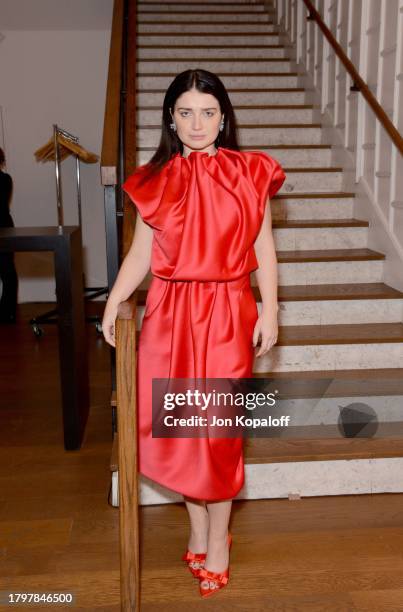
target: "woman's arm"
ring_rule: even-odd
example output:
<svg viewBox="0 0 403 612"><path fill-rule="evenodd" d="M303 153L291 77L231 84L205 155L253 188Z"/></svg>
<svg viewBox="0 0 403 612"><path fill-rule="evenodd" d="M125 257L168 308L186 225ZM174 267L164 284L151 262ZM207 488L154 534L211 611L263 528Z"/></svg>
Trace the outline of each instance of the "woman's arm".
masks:
<svg viewBox="0 0 403 612"><path fill-rule="evenodd" d="M115 346L115 321L119 304L129 298L141 283L147 274L150 268L151 258L151 251L153 235L153 229L145 223L139 214L137 214L135 229L131 246L123 261L116 279L107 301L103 317L102 326L103 333L106 341L113 346Z"/></svg>
<svg viewBox="0 0 403 612"><path fill-rule="evenodd" d="M255 347L260 333L262 337L261 346L255 356L260 356L267 352L277 341L278 333L277 312L278 314L278 298L277 294L278 278L278 270L276 254L272 231L272 222L270 201L267 200L264 216L261 228L255 242L254 247L259 267L255 272L262 300L262 310L255 327L253 338L253 344Z"/></svg>

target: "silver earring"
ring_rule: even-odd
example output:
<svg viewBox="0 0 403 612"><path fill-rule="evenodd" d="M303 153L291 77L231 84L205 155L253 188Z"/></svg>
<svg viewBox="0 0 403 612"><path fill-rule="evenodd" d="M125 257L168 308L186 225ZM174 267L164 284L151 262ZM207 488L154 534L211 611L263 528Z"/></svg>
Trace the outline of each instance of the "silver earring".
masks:
<svg viewBox="0 0 403 612"><path fill-rule="evenodd" d="M174 122L173 122L171 123L170 124L170 128L174 131L176 131L176 126Z"/></svg>
<svg viewBox="0 0 403 612"><path fill-rule="evenodd" d="M223 131L224 127L224 122L221 122L219 128L220 131Z"/></svg>

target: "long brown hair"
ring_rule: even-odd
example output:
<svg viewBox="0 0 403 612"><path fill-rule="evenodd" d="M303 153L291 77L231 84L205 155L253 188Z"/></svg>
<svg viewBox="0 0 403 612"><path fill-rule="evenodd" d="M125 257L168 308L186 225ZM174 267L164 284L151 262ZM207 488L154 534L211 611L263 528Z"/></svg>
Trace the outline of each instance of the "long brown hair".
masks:
<svg viewBox="0 0 403 612"><path fill-rule="evenodd" d="M162 126L160 140L157 150L145 166L146 172L145 179L151 175L160 171L165 164L175 154L179 152L183 155L183 144L175 132L169 127L172 120L170 109L174 110L176 100L185 92L194 88L200 92L214 95L219 103L221 113L224 113L224 128L218 134L214 145L239 151L236 120L233 108L224 84L214 73L201 69L189 69L177 75L168 87L164 97L162 113Z"/></svg>

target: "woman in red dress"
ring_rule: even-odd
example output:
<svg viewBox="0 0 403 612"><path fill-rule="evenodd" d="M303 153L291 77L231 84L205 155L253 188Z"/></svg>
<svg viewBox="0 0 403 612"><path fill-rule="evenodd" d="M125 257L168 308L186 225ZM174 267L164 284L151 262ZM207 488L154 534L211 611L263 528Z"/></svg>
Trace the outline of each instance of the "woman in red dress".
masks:
<svg viewBox="0 0 403 612"><path fill-rule="evenodd" d="M260 151L239 151L234 112L223 82L211 72L198 69L179 73L168 88L163 102L161 141L149 163L137 168L122 186L139 211L131 247L122 265L106 306L102 325L105 339L114 347L114 328L118 304L128 298L145 277L151 265L152 279L148 292L138 347L137 367L139 471L147 477L183 495L190 518L188 549L183 558L199 581L201 595L206 598L228 583L229 550L233 539L228 531L232 501L244 484L243 437L153 437L152 379L251 378L254 358L265 354L277 340L277 263L271 228L270 206L265 204L280 188L286 177L279 162ZM259 316L250 281L251 271L255 271L262 299L262 310ZM260 348L253 354L260 336Z"/></svg>

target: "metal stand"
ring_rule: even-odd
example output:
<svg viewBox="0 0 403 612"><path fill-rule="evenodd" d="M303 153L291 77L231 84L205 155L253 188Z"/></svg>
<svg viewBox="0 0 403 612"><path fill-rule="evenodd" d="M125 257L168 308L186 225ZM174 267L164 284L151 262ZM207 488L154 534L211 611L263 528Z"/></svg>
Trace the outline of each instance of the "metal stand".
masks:
<svg viewBox="0 0 403 612"><path fill-rule="evenodd" d="M57 124L53 124L54 138L55 162L56 193L57 203L58 225L59 232L63 232L63 206L62 195L60 153L58 137L59 134L65 138L75 143L79 142L78 138L70 133L60 128ZM55 308L46 312L31 319L30 324L36 336L42 336L44 332L40 325L43 324L57 324L58 308ZM85 287L85 275L83 272L83 289L85 302L91 300L99 296L108 294L108 287ZM81 191L80 174L80 160L78 155L75 155L76 161L76 181L78 212L79 226L82 231ZM96 329L99 334L102 334L101 318L94 314L93 316L86 316L85 320L95 324Z"/></svg>

